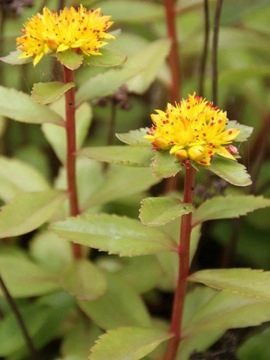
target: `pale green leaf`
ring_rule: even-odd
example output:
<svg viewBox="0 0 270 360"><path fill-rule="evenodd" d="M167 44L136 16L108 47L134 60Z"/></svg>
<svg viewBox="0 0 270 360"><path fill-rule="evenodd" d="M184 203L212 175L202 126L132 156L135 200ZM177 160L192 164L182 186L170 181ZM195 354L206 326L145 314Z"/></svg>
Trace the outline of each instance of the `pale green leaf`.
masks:
<svg viewBox="0 0 270 360"><path fill-rule="evenodd" d="M22 65L30 62L34 60L33 59L32 57L23 58L19 58L19 57L22 53L22 52L18 50L10 52L8 55L1 57L0 56L0 60L8 64L15 65Z"/></svg>
<svg viewBox="0 0 270 360"><path fill-rule="evenodd" d="M47 268L52 270L56 272L61 270L68 264L73 260L72 248L70 243L66 242L55 234L46 230L42 230L44 231L38 233L31 239L30 246L30 253L33 259L34 259L40 264Z"/></svg>
<svg viewBox="0 0 270 360"><path fill-rule="evenodd" d="M104 273L107 281L107 289L103 296L98 299L99 300L89 302L85 301L78 301L79 306L101 329L108 329L120 326L151 326L151 319L145 304L139 294L128 284L115 274L108 273Z"/></svg>
<svg viewBox="0 0 270 360"><path fill-rule="evenodd" d="M85 57L84 62L84 64L92 66L107 67L119 66L125 62L127 58L125 55L117 53L113 51L106 48L102 48L100 49L101 55L99 56L95 56Z"/></svg>
<svg viewBox="0 0 270 360"><path fill-rule="evenodd" d="M79 300L86 301L92 301L97 299L105 293L106 289L106 282L105 278L102 273L94 264L87 260L78 260L68 265L64 270L61 277L61 283L64 289L73 296Z"/></svg>
<svg viewBox="0 0 270 360"><path fill-rule="evenodd" d="M90 147L84 148L77 152L77 155L100 161L108 162L121 165L135 166L142 167L146 167L150 165L151 159L153 155L153 150L150 148L142 147L120 146L116 145L114 146L108 146Z"/></svg>
<svg viewBox="0 0 270 360"><path fill-rule="evenodd" d="M154 254L159 252L176 251L176 247L174 241L166 234L154 228L150 228L143 225L137 220L115 215L101 214L86 214L74 218L70 218L64 221L57 222L51 225L51 230L60 236L80 244L98 249L102 251L106 251L112 254L118 254L121 256L130 256Z"/></svg>
<svg viewBox="0 0 270 360"><path fill-rule="evenodd" d="M237 269L228 269L206 270L199 271L189 276L189 281L202 283L208 286L221 290L225 290L244 296L261 300L270 300L270 289L269 285L270 277L270 273L259 270L254 270L246 268L241 268Z"/></svg>
<svg viewBox="0 0 270 360"><path fill-rule="evenodd" d="M66 159L66 132L65 128L57 126L53 124L42 124L42 130L47 140L50 144L54 150L60 161L65 165ZM75 122L76 130L76 145L78 150L81 147L88 133L89 128L91 124L92 118L92 110L89 104L84 103L76 110L76 124ZM64 100L60 98L60 100L52 104L51 107L54 111L64 117L64 113L65 109L64 104Z"/></svg>
<svg viewBox="0 0 270 360"><path fill-rule="evenodd" d="M250 176L247 172L245 166L241 164L236 161L219 157L214 157L211 162L211 165L206 168L218 176L230 183L237 186L247 186L251 184L252 182Z"/></svg>
<svg viewBox="0 0 270 360"><path fill-rule="evenodd" d="M59 125L63 125L63 121L62 117L55 112L49 108L43 105L37 103L32 99L30 95L14 89L10 89L0 86L0 115L22 122L29 123L37 124L48 123L54 123Z"/></svg>
<svg viewBox="0 0 270 360"><path fill-rule="evenodd" d="M41 83L37 83L33 85L32 92L31 94L33 99L37 102L43 104L48 104L55 101L61 97L63 95L70 89L76 85L73 83L63 83L58 81L54 81L54 82Z"/></svg>
<svg viewBox="0 0 270 360"><path fill-rule="evenodd" d="M90 78L81 85L78 90L76 94L76 103L80 104L81 103L88 100L92 100L96 98L104 97L112 94L115 92L131 78L137 75L143 66L141 65L134 68L127 68L125 63L121 69L111 69L105 72Z"/></svg>
<svg viewBox="0 0 270 360"><path fill-rule="evenodd" d="M230 120L227 125L226 128L237 128L241 131L240 132L234 140L236 142L243 142L247 140L250 136L252 133L254 129L252 127L241 124L234 120Z"/></svg>
<svg viewBox="0 0 270 360"><path fill-rule="evenodd" d="M11 256L12 255L0 255L0 272L12 296L17 297L25 297L36 296L48 293L56 290L60 288L58 281L58 277L51 271L31 261L27 258ZM0 295L3 296L2 292L0 290Z"/></svg>
<svg viewBox="0 0 270 360"><path fill-rule="evenodd" d="M181 163L177 161L175 157L172 155L170 155L168 151L156 151L152 161L151 168L154 175L159 178L166 178L174 176L180 171L182 170L182 168Z"/></svg>
<svg viewBox="0 0 270 360"><path fill-rule="evenodd" d="M110 330L105 334L100 336L96 344L92 349L88 359L91 360L102 360L106 359L123 360L136 360L141 359L151 352L161 343L172 337L174 335L157 328L147 328L125 327Z"/></svg>
<svg viewBox="0 0 270 360"><path fill-rule="evenodd" d="M14 198L6 205L1 208L0 215L0 238L11 237L27 233L37 228L48 220L59 207L67 197L67 194L56 190L49 190L45 191L22 193Z"/></svg>
<svg viewBox="0 0 270 360"><path fill-rule="evenodd" d="M104 14L111 14L113 21L118 22L137 22L141 23L147 21L154 20L158 18L162 18L164 15L164 11L163 7L159 4L145 1L139 1L131 0L133 1L118 0L114 0L113 3L107 1L103 1L99 2L99 6L101 7Z"/></svg>
<svg viewBox="0 0 270 360"><path fill-rule="evenodd" d="M127 66L132 66L138 63L145 65L143 71L139 72L136 77L134 77L127 82L128 89L132 92L142 94L146 91L157 76L159 71L161 67L165 62L166 58L169 53L171 44L170 40L168 38L164 39L160 39L150 43L147 47L127 61Z"/></svg>
<svg viewBox="0 0 270 360"><path fill-rule="evenodd" d="M0 156L0 196L4 201L8 201L17 194L21 192L40 191L49 189L49 184L41 174L34 168L28 164L20 160Z"/></svg>
<svg viewBox="0 0 270 360"><path fill-rule="evenodd" d="M211 199L207 200L198 207L194 212L192 221L194 226L205 221L209 220L213 220L229 218L235 218L246 214L255 210L264 208L270 206L270 199L266 199L261 196L245 195L229 195L227 196L218 196Z"/></svg>
<svg viewBox="0 0 270 360"><path fill-rule="evenodd" d="M63 65L67 67L67 68L71 70L75 70L77 69L82 65L84 57L83 55L76 52L75 49L69 49L62 52L57 52L56 55L57 60Z"/></svg>
<svg viewBox="0 0 270 360"><path fill-rule="evenodd" d="M132 130L127 133L120 133L116 134L117 138L121 141L129 145L138 146L152 146L149 140L143 138L147 134L147 131L149 131L149 128L140 128L142 129Z"/></svg>
<svg viewBox="0 0 270 360"><path fill-rule="evenodd" d="M163 225L185 214L187 214L193 211L193 205L181 202L178 198L166 197L150 197L142 200L141 204L140 213L140 219L144 225L157 226Z"/></svg>
<svg viewBox="0 0 270 360"><path fill-rule="evenodd" d="M93 192L86 202L83 204L83 208L87 208L107 203L117 199L125 198L129 196L140 192L144 190L148 190L150 187L158 182L158 179L153 176L149 168L142 168L112 165L111 165L108 170L104 176L104 178L100 180L99 184L94 185L98 185L95 192Z"/></svg>

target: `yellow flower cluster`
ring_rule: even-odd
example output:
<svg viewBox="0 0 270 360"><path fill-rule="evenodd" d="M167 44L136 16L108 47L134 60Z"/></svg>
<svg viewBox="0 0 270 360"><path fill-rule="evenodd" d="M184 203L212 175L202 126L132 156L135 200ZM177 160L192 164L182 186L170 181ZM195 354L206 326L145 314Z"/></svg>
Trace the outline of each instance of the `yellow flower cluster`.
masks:
<svg viewBox="0 0 270 360"><path fill-rule="evenodd" d="M115 37L105 32L114 23L110 21L110 16L104 16L100 9L92 10L88 10L81 5L76 9L73 7L65 8L58 13L55 11L51 12L48 8L44 7L42 14L38 13L26 22L22 30L23 36L17 37L17 49L22 52L19 58L24 58L33 57L34 66L38 63L44 55L53 53L62 52L72 49L78 53L88 56L95 55L100 55L99 49L107 43L102 39L112 39Z"/></svg>
<svg viewBox="0 0 270 360"><path fill-rule="evenodd" d="M152 142L153 147L157 150L167 150L179 160L184 161L188 159L205 166L209 165L214 154L234 160L238 150L230 143L239 135L240 130L235 128L227 128L228 121L226 112L224 112L194 93L193 95L189 95L187 99L175 104L175 106L168 104L165 112L160 110L156 110L157 114L152 114L151 116L153 123L152 127L145 137Z"/></svg>

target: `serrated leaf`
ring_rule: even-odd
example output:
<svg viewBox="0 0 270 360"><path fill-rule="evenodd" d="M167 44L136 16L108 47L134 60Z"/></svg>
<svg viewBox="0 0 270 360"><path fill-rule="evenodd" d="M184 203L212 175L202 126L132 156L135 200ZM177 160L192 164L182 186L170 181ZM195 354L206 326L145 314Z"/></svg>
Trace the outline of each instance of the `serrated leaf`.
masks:
<svg viewBox="0 0 270 360"><path fill-rule="evenodd" d="M89 147L81 149L77 153L78 156L85 157L96 160L101 161L122 165L135 166L142 167L146 167L150 165L153 154L153 149L144 147L141 148L137 147L123 146L119 146L109 146Z"/></svg>
<svg viewBox="0 0 270 360"><path fill-rule="evenodd" d="M252 127L241 124L234 120L230 120L227 125L226 128L237 128L241 131L240 132L234 140L236 142L243 142L247 140L250 136L252 133L254 129Z"/></svg>
<svg viewBox="0 0 270 360"><path fill-rule="evenodd" d="M143 128L139 129L130 131L127 133L120 133L116 134L116 137L121 141L129 145L138 146L152 146L149 140L143 138L147 134L147 131L149 131L149 128Z"/></svg>
<svg viewBox="0 0 270 360"><path fill-rule="evenodd" d="M141 205L140 212L140 216L139 216L141 220L144 225L157 226L163 225L185 214L187 214L193 211L193 206L190 204L181 202L179 199L170 197L150 197L142 200Z"/></svg>
<svg viewBox="0 0 270 360"><path fill-rule="evenodd" d="M27 94L17 90L10 88L10 89L0 86L0 115L22 122L29 123L37 124L48 123L54 123L60 125L64 124L62 117L55 112L49 108L43 105L37 103Z"/></svg>
<svg viewBox="0 0 270 360"><path fill-rule="evenodd" d="M92 66L105 67L109 67L118 66L122 64L126 61L127 57L125 55L117 53L111 50L105 48L101 48L103 49L100 49L101 55L99 56L95 56L85 57L84 62L84 64Z"/></svg>
<svg viewBox="0 0 270 360"><path fill-rule="evenodd" d="M99 183L95 190L88 199L83 205L83 208L87 208L95 206L99 206L117 199L121 199L148 189L159 181L157 178L153 177L151 173L149 168L143 168L112 165L110 167L102 179L100 179Z"/></svg>
<svg viewBox="0 0 270 360"><path fill-rule="evenodd" d="M212 220L230 218L235 218L241 216L258 209L264 208L270 206L270 199L266 199L261 196L245 195L229 195L227 196L218 196L211 199L207 200L203 203L194 211L192 220L193 224L192 226L196 226L198 224L208 220Z"/></svg>
<svg viewBox="0 0 270 360"><path fill-rule="evenodd" d="M42 130L47 140L50 144L55 152L60 161L64 164L66 163L66 131L64 127L60 127L53 124L42 124ZM80 106L79 106L76 112L76 124L75 122L76 130L76 145L77 149L80 149L88 133L89 128L91 124L92 118L92 110L89 104L84 103ZM52 104L51 103L51 107L55 112L64 117L64 113L65 109L63 99L60 99Z"/></svg>
<svg viewBox="0 0 270 360"><path fill-rule="evenodd" d="M13 197L20 192L40 191L49 189L49 184L41 174L34 168L27 163L20 160L0 156L0 196L4 201L8 201Z"/></svg>
<svg viewBox="0 0 270 360"><path fill-rule="evenodd" d="M27 233L37 228L48 220L63 202L67 198L67 194L56 190L46 190L46 191L22 193L13 199L6 205L1 208L0 215L0 238L11 237Z"/></svg>
<svg viewBox="0 0 270 360"><path fill-rule="evenodd" d="M87 301L78 301L77 303L81 310L94 321L94 323L102 329L108 329L120 326L151 326L151 319L146 306L140 295L128 284L118 276L114 274L104 272L107 282L107 288L105 293L98 300L89 302Z"/></svg>
<svg viewBox="0 0 270 360"><path fill-rule="evenodd" d="M78 54L74 49L69 49L62 52L57 52L56 55L57 60L63 65L67 67L67 68L71 70L75 70L79 68L82 65L83 61L84 58L82 54Z"/></svg>
<svg viewBox="0 0 270 360"><path fill-rule="evenodd" d="M153 159L151 165L152 172L156 177L161 178L168 178L174 176L180 171L182 170L182 166L181 166L180 162L177 161L175 157L169 154L169 152L163 151L155 151Z"/></svg>
<svg viewBox="0 0 270 360"><path fill-rule="evenodd" d="M166 234L154 228L145 227L137 220L114 215L102 214L86 214L74 218L70 218L65 221L58 222L51 225L51 230L60 236L80 244L98 249L102 251L107 251L111 254L118 254L121 256L131 256L152 254L169 251L176 251L176 246L173 240Z"/></svg>
<svg viewBox="0 0 270 360"><path fill-rule="evenodd" d="M5 56L1 57L0 56L0 60L6 63L13 65L22 65L33 61L33 59L32 57L24 58L19 58L20 54L21 56L21 51L17 50L15 51L9 52L11 53Z"/></svg>
<svg viewBox="0 0 270 360"><path fill-rule="evenodd" d="M55 101L61 97L63 95L70 89L76 85L73 83L64 83L57 81L53 81L55 82L40 83L36 83L33 85L32 92L32 98L38 103L44 104L48 104Z"/></svg>
<svg viewBox="0 0 270 360"><path fill-rule="evenodd" d="M199 271L189 276L189 281L202 283L208 286L221 290L225 290L241 295L257 299L270 301L270 289L269 285L270 279L270 272L265 272L261 270L254 270L247 268L240 268L238 269L227 269L209 270L205 270Z"/></svg>
<svg viewBox="0 0 270 360"><path fill-rule="evenodd" d="M105 334L100 336L96 344L92 349L88 359L91 360L102 360L111 358L117 360L137 360L142 358L151 352L161 343L167 340L173 336L172 334L156 328L147 328L125 327L114 329L115 330L110 330Z"/></svg>
<svg viewBox="0 0 270 360"><path fill-rule="evenodd" d="M1 275L6 283L11 294L15 297L24 297L37 296L45 294L56 290L60 288L58 281L58 277L51 271L31 261L26 257L25 258L8 255L0 255L0 269ZM2 297L2 293L0 290L0 294Z"/></svg>
<svg viewBox="0 0 270 360"><path fill-rule="evenodd" d="M61 278L61 283L64 289L73 296L82 301L92 301L97 299L105 293L106 289L106 282L105 278L100 270L93 264L87 260L77 260L76 262L72 262L63 272Z"/></svg>
<svg viewBox="0 0 270 360"><path fill-rule="evenodd" d="M228 182L234 185L239 186L247 186L251 184L252 182L250 176L247 172L245 166L237 162L232 160L219 157L214 157L211 162L210 166L207 167L207 169Z"/></svg>

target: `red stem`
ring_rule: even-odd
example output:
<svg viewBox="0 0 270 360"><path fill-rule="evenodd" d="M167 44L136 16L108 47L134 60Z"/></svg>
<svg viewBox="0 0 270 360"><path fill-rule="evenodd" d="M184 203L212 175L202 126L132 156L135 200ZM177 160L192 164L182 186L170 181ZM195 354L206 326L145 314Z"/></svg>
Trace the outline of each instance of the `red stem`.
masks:
<svg viewBox="0 0 270 360"><path fill-rule="evenodd" d="M164 0L164 4L166 13L166 17L167 29L168 37L172 40L171 48L168 59L170 69L171 73L171 87L170 91L171 95L171 101L174 102L179 100L181 92L180 87L180 62L178 50L178 44L176 24L176 17L175 0Z"/></svg>
<svg viewBox="0 0 270 360"><path fill-rule="evenodd" d="M75 115L76 110L75 103L75 89L74 87L65 92L65 102L66 124L67 153L66 156L67 180L69 197L70 211L70 216L75 216L80 213L78 203L78 199L76 181L76 159L75 155L76 149L76 138ZM64 66L64 83L74 83L74 71L71 70ZM82 250L80 245L73 243L73 253L75 258L82 258Z"/></svg>
<svg viewBox="0 0 270 360"><path fill-rule="evenodd" d="M192 214L191 213L182 216L181 220L180 243L178 250L179 260L179 266L178 279L174 297L171 325L171 331L175 336L170 340L163 360L174 360L177 352L178 347L182 337L182 328L181 330L183 315L184 305L187 287L187 279L189 275L189 259L190 239L192 227ZM188 161L186 165L183 203L193 203L193 194L195 171Z"/></svg>

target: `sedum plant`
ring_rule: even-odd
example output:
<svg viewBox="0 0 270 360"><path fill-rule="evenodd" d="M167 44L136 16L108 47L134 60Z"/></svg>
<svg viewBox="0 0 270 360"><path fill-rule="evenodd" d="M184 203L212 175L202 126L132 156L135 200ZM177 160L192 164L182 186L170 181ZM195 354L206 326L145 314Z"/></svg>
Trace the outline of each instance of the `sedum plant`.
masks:
<svg viewBox="0 0 270 360"><path fill-rule="evenodd" d="M82 4L52 11L45 7L25 22L21 37L17 37L17 50L0 59L9 65L38 66L48 57L59 75L55 81L34 83L31 94L4 86L0 86L0 114L18 122L39 125L48 143L54 151L60 164L59 175L50 181L32 165L19 159L0 156L0 193L3 203L0 214L0 236L3 241L0 257L0 280L3 320L0 329L0 356L10 359L46 358L46 348L57 339L61 339L56 359L71 360L140 359L185 360L198 358L230 329L245 328L269 321L269 272L247 268L193 270L192 265L198 249L202 228L206 221L236 218L270 206L270 199L252 195L239 189L251 185L251 177L240 160L239 147L252 134L252 127L228 119L226 111L192 91L188 97L177 101L179 83L173 83L171 93L173 101L151 115L152 125L116 134L123 145L111 144L111 133L105 146L84 146L90 128L95 98L112 102L112 115L119 104L127 106L124 86L143 94L152 83L165 59L169 56L173 76L177 59L176 40L160 39L149 44L143 55L144 65L140 61L142 54L127 57L110 49L111 40L117 40L119 31L108 32L114 27L111 17L103 14L99 7L90 10ZM223 193L203 199L195 192L209 173L229 183ZM168 316L162 318L156 315L149 304L162 292L171 293L173 297ZM176 186L155 197L153 187L168 184L171 179L178 180ZM171 2L165 1L169 29L172 25ZM139 217L128 210L129 201L139 209ZM28 251L23 250L18 242L27 236ZM132 2L147 11L153 10L150 4ZM155 16L159 17L160 7L156 7Z"/></svg>

